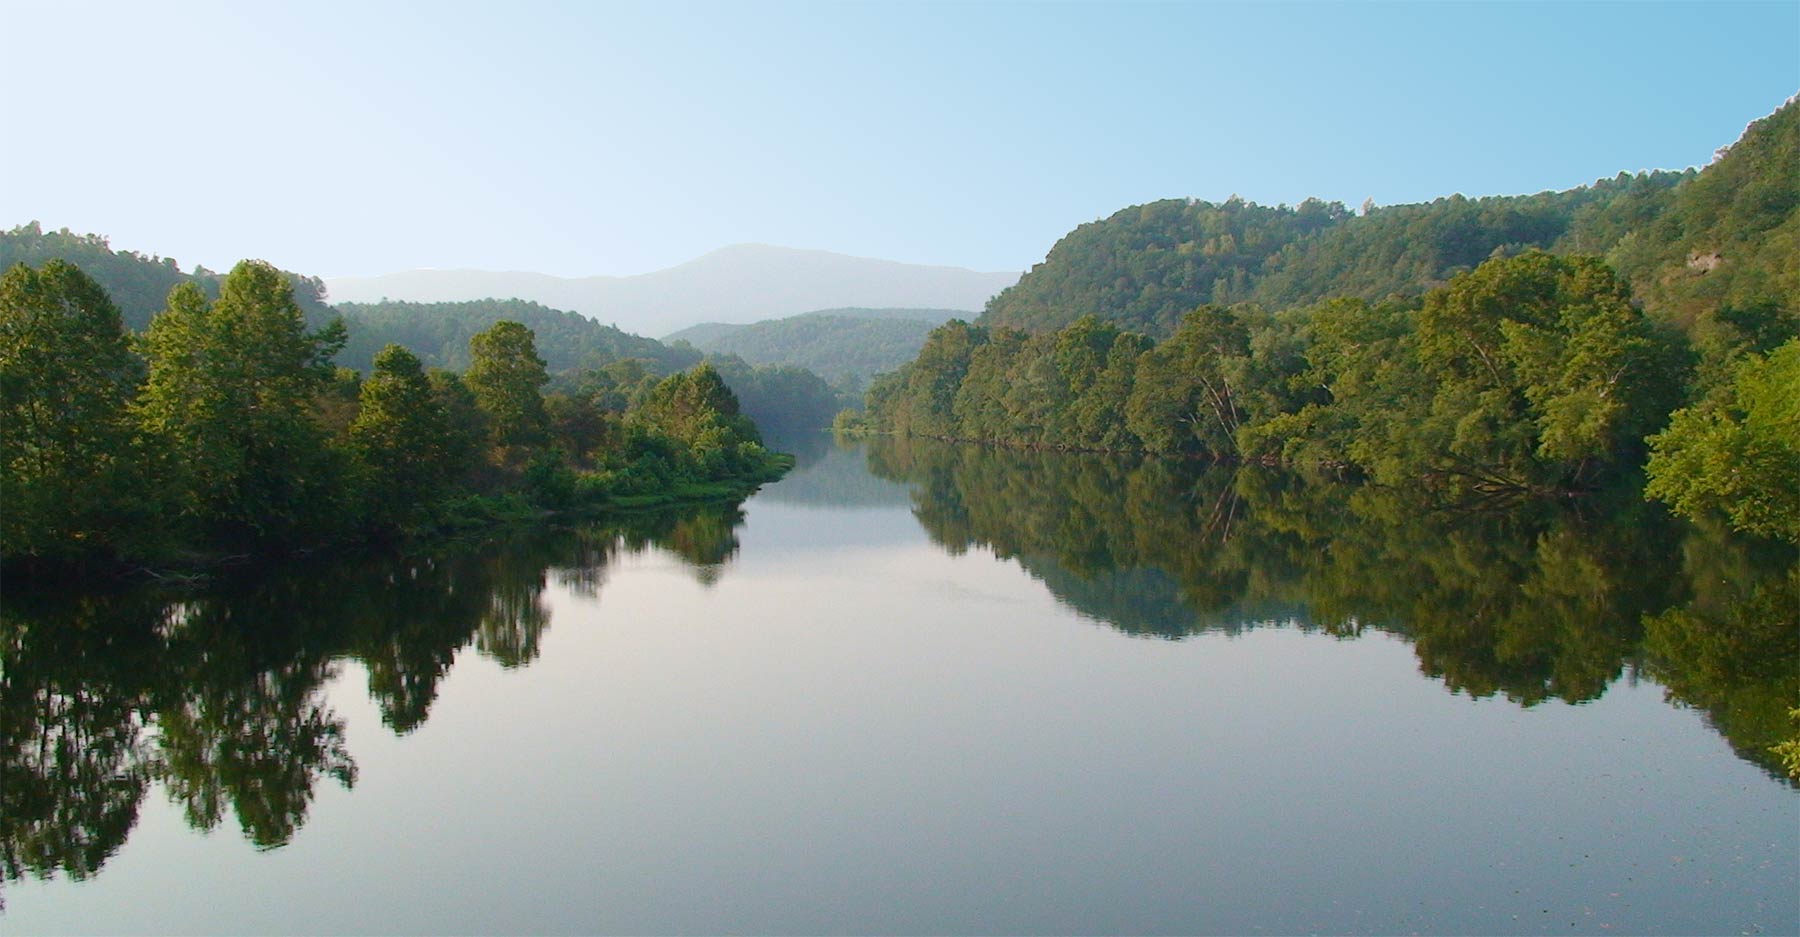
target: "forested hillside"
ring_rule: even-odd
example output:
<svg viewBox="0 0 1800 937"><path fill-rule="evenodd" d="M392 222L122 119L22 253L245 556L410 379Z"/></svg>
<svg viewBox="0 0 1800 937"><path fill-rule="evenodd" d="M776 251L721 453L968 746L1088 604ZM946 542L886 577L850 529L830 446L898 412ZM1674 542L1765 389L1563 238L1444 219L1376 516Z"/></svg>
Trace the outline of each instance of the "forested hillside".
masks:
<svg viewBox="0 0 1800 937"><path fill-rule="evenodd" d="M1685 328L1705 330L1707 318L1722 315L1740 323L1775 312L1788 317L1800 315L1800 101L1792 101L1771 115L1750 125L1743 136L1706 169L1670 190L1614 207L1613 218L1596 211L1587 225L1619 234L1605 250L1607 262L1627 278L1648 311ZM1600 249L1586 241L1564 246L1592 253Z"/></svg>
<svg viewBox="0 0 1800 937"><path fill-rule="evenodd" d="M1162 201L1075 230L974 324L953 322L933 332L916 360L870 387L863 427L879 431L1040 447L1146 452L1349 467L1389 484L1419 479L1480 490L1566 490L1648 463L1652 493L1690 514L1721 511L1743 530L1800 540L1800 393L1793 389L1800 357L1800 106L1792 102L1752 126L1705 171L1624 176L1564 193L1473 201L1458 197L1349 216L1337 207L1310 201L1297 209Z"/></svg>
<svg viewBox="0 0 1800 937"><path fill-rule="evenodd" d="M1181 316L1201 304L1248 299L1266 262L1291 243L1342 223L1349 216L1341 204L1308 200L1296 208L1260 206L1234 197L1222 204L1176 198L1125 209L1104 220L1081 225L1053 245L1046 259L989 302L979 321L984 325L1039 330L1060 328L1090 313L1133 330L1159 335L1172 332Z"/></svg>
<svg viewBox="0 0 1800 937"><path fill-rule="evenodd" d="M596 367L612 361L631 358L645 359L662 374L696 365L702 356L692 351L673 348L655 340L632 335L579 314L546 307L530 301L513 299L436 303L389 302L371 303L342 303L335 307L344 318L350 337L337 363L366 372L377 352L388 343L398 343L412 350L426 365L460 371L469 366L469 338L500 320L516 321L533 330L548 369L553 373L579 367Z"/></svg>
<svg viewBox="0 0 1800 937"><path fill-rule="evenodd" d="M1153 336L1171 335L1183 314L1200 305L1255 302L1274 309L1309 304L1328 297L1351 296L1371 300L1417 296L1488 259L1534 248L1603 253L1666 207L1671 189L1694 174L1660 172L1621 176L1563 192L1471 199L1456 195L1423 204L1371 207L1355 216L1338 203L1309 202L1271 208L1236 199L1217 205L1201 201L1167 200L1122 210L1105 220L1081 226L1058 242L1045 260L987 306L981 324L1029 329L1059 328L1088 313Z"/></svg>
<svg viewBox="0 0 1800 937"><path fill-rule="evenodd" d="M533 273L505 273L465 270L419 270L372 278L335 278L328 282L339 299L358 301L393 299L427 302L460 301L490 297L518 297L577 312L643 335L662 335L695 322L750 322L810 310L842 307L947 308L972 311L1019 278L1016 272L979 272L961 268L912 264L757 244L741 244L722 248L674 267L633 276L565 278Z"/></svg>
<svg viewBox="0 0 1800 937"><path fill-rule="evenodd" d="M1167 200L1121 210L1105 220L1082 225L1057 242L1044 261L988 304L979 324L1038 330L1060 328L1089 313L1153 337L1172 335L1182 316L1200 305L1254 302L1275 310L1341 296L1378 300L1419 296L1488 259L1532 249L1602 255L1628 282L1651 314L1689 325L1724 306L1740 309L1771 302L1791 312L1800 293L1800 222L1795 212L1800 193L1800 109L1791 103L1752 126L1705 171L1627 173L1567 191L1473 199L1455 195L1424 204L1369 207L1359 215L1318 200L1271 208L1234 198L1220 204L1191 200Z"/></svg>
<svg viewBox="0 0 1800 937"><path fill-rule="evenodd" d="M344 327L343 343L331 362L366 376L374 371L377 356L390 344L401 345L419 359L422 368L461 373L472 364L471 339L502 321L520 323L533 333L535 349L560 387L571 390L582 383L581 374L624 362L637 362L637 377L659 379L711 360L755 423L786 435L823 428L841 403L840 394L814 373L790 364L750 362L728 352L705 355L695 349L626 333L582 315L523 300L488 300L435 303L389 302L329 305L322 301L320 280L280 271L307 326L319 331L340 318ZM124 297L117 305L126 332L145 333L176 287L194 285L208 300L217 300L223 277L201 268L185 274L174 260L130 251L114 251L105 237L58 231L45 233L35 221L0 235L0 258L37 270L53 259L75 264L109 296ZM916 342L922 342L925 328L920 326ZM897 366L909 353L886 366Z"/></svg>
<svg viewBox="0 0 1800 937"><path fill-rule="evenodd" d="M416 355L396 343L381 349L366 376L329 363L345 340L340 321L309 331L289 277L266 263L246 260L220 281L216 300L194 282L178 283L144 332L133 337L101 284L68 261L48 259L38 269L19 262L0 275L0 492L0 562L52 571L93 562L175 562L196 552L285 553L321 545L687 492L738 495L790 464L763 448L758 431L716 370L706 364L664 377L643 372L590 372L604 393L544 394L549 377L530 328L504 319L470 336L464 373L425 368Z"/></svg>
<svg viewBox="0 0 1800 937"><path fill-rule="evenodd" d="M704 324L672 334L667 341L688 343L702 351L736 355L753 364L794 366L807 369L840 386L859 392L875 374L892 370L914 358L932 328L957 314L947 310L894 310L901 313L930 313L930 317L919 315L888 317L877 314L887 310L844 310L869 313L861 316L845 315L831 310L744 325Z"/></svg>
<svg viewBox="0 0 1800 937"><path fill-rule="evenodd" d="M143 331L162 308L173 287L192 282L213 299L218 297L222 276L199 265L190 273L184 273L175 259L112 249L106 238L95 234L75 234L67 229L45 232L36 221L0 233L0 272L20 263L36 268L55 258L73 263L107 290L129 331ZM321 279L283 271L293 290L294 298L311 326L323 326L334 315L324 300L325 292Z"/></svg>

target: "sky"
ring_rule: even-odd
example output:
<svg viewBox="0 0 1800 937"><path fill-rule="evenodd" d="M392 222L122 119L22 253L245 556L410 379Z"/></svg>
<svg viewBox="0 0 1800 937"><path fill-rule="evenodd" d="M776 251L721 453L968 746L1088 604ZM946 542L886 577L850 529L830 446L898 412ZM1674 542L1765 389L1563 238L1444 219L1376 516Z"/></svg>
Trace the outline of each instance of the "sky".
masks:
<svg viewBox="0 0 1800 937"><path fill-rule="evenodd" d="M756 242L990 271L1026 270L1066 231L1134 204L1174 196L1290 204L1314 196L1355 206L1568 188L1622 171L1697 166L1800 89L1800 3L1424 4L612 3L86 3L0 0L0 56L8 79L6 139L0 146L0 228L29 222L109 236L113 246L220 269L249 256L314 276L372 275L416 268L527 270L567 276L624 275L666 268L728 244Z"/></svg>

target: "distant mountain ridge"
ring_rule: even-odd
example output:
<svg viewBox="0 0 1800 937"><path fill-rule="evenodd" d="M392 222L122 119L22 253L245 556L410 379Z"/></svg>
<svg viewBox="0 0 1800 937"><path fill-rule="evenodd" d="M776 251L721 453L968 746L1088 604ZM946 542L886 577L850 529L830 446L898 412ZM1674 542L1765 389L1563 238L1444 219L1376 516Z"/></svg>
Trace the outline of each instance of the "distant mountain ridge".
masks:
<svg viewBox="0 0 1800 937"><path fill-rule="evenodd" d="M459 270L418 270L381 276L325 278L333 302L375 302L383 299L428 302L518 298L578 312L631 333L654 336L703 322L748 323L792 314L796 310L856 308L940 308L977 313L989 299L1018 280L1020 274L981 272L955 267L922 265L766 245L744 244L723 248L671 268L633 276L565 278L536 273Z"/></svg>
<svg viewBox="0 0 1800 937"><path fill-rule="evenodd" d="M579 368L595 368L622 359L643 359L655 373L666 374L686 369L700 362L701 354L691 348L675 349L649 338L624 333L576 313L548 308L534 302L508 299L441 303L342 303L334 307L348 328L348 343L336 358L338 364L368 373L376 354L389 342L402 344L419 356L425 367L440 367L459 372L470 366L470 337L502 320L521 323L534 332L537 350L552 374Z"/></svg>
<svg viewBox="0 0 1800 937"><path fill-rule="evenodd" d="M810 370L844 388L858 391L875 375L898 367L916 356L930 330L951 319L969 317L964 311L948 309L890 309L850 308L821 310L748 324L707 322L665 336L664 343L685 343L704 352L736 355L753 364L797 366Z"/></svg>

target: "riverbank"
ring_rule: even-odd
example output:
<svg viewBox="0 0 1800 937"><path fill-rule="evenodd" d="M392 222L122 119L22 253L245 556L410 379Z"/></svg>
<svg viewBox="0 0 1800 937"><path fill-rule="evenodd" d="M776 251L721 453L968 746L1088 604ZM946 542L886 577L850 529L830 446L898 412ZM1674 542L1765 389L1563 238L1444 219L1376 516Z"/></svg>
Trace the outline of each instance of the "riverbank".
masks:
<svg viewBox="0 0 1800 937"><path fill-rule="evenodd" d="M177 589L203 588L233 571L370 549L397 549L403 552L428 551L436 547L482 541L530 527L566 528L629 513L743 500L764 485L778 480L795 466L791 454L771 452L752 470L725 478L680 481L658 490L628 494L575 486L565 501L551 505L534 499L524 490L516 489L494 494L463 494L442 500L418 525L378 532L359 531L336 539L296 544L260 544L251 549L200 545L179 545L152 556L88 555L76 560L45 560L32 557L10 558L0 569L0 586L10 589L56 588L76 583L87 589L108 582L125 586L140 584Z"/></svg>

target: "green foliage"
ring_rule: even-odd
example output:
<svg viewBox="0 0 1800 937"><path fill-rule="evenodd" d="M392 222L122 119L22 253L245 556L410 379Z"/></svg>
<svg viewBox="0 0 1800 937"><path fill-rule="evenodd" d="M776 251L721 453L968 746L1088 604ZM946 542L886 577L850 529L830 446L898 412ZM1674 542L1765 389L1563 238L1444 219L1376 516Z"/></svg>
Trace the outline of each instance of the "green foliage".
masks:
<svg viewBox="0 0 1800 937"><path fill-rule="evenodd" d="M1341 204L1308 200L1297 207L1263 207L1234 197L1222 204L1174 199L1127 208L1102 221L1082 225L1053 245L1045 261L988 303L979 324L1038 330L1060 329L1088 312L1126 328L1152 335L1172 334L1184 314L1206 303L1223 305L1252 299L1253 282L1266 263L1284 247L1341 223L1349 216Z"/></svg>
<svg viewBox="0 0 1800 937"><path fill-rule="evenodd" d="M1429 463L1417 467L1506 485L1567 484L1583 482L1594 468L1631 455L1645 434L1656 427L1676 401L1668 389L1680 386L1683 373L1680 354L1653 332L1630 301L1629 290L1597 259L1534 253L1487 263L1427 296L1418 320L1419 361L1434 387L1426 423L1420 427L1430 453Z"/></svg>
<svg viewBox="0 0 1800 937"><path fill-rule="evenodd" d="M739 412L739 402L715 368L705 362L693 370L670 376L657 384L634 415L634 421L684 449L701 479L720 478L754 469L765 458L756 424ZM685 460L676 458L667 460L678 464Z"/></svg>
<svg viewBox="0 0 1800 937"><path fill-rule="evenodd" d="M117 310L100 286L73 265L53 259L36 271L20 263L0 275L0 488L6 503L0 515L0 550L6 555L74 559L97 543L114 544L131 538L153 503L140 478L141 448L135 442L128 407L143 373L140 363L130 352Z"/></svg>
<svg viewBox="0 0 1800 937"><path fill-rule="evenodd" d="M1268 208L1234 199L1221 205L1170 200L1125 209L1104 220L1079 227L1057 243L1044 261L990 303L979 324L1042 330L1058 328L1087 313L1157 337L1171 336L1186 313L1199 306L1253 302L1273 311L1312 304L1334 297L1355 297L1374 302L1393 297L1416 297L1489 260L1534 248L1604 252L1662 210L1668 192L1688 176L1676 173L1654 173L1601 181L1564 192L1472 199L1457 195L1422 204L1376 208L1354 217L1339 204L1310 200L1297 207Z"/></svg>
<svg viewBox="0 0 1800 937"><path fill-rule="evenodd" d="M736 356L753 365L788 366L808 370L830 381L861 387L876 374L892 370L916 356L931 329L956 314L942 310L935 319L862 317L816 313L729 327L697 327L670 335L667 342L684 341L706 353Z"/></svg>
<svg viewBox="0 0 1800 937"><path fill-rule="evenodd" d="M18 264L0 279L0 481L8 501L0 516L0 555L10 570L54 572L92 559L185 563L217 550L285 552L357 536L411 533L538 518L546 512L587 509L626 494L642 499L736 496L792 465L762 448L756 427L716 370L708 366L659 384L641 361L627 358L565 381L578 392L558 394L547 407L540 387L548 380L529 328L505 321L473 337L467 378L439 369L426 373L417 355L394 343L375 356L368 377L329 363L347 338L339 321L308 332L291 277L262 262L245 261L220 282L216 302L197 281L179 282L133 349L103 288L72 265L52 259L40 271ZM757 369L729 360L778 412L805 397L835 403L821 379L796 369ZM823 426L829 409L790 411Z"/></svg>
<svg viewBox="0 0 1800 937"><path fill-rule="evenodd" d="M478 464L489 434L487 415L479 408L473 393L457 374L439 369L432 369L426 374L434 409L443 414L445 422L445 435L442 442L445 476L452 481L461 479Z"/></svg>
<svg viewBox="0 0 1800 937"><path fill-rule="evenodd" d="M179 458L171 460L171 488L182 513L212 535L231 540L289 540L306 536L309 529L334 523L341 513L333 498L341 491L335 461L312 414L313 399L334 377L328 361L342 343L341 328L307 332L290 283L275 267L246 260L222 281L219 300L212 304L193 283L175 287L141 343L148 362L148 379L137 409L143 429Z"/></svg>
<svg viewBox="0 0 1800 937"><path fill-rule="evenodd" d="M1043 331L1059 329L1088 314L1158 338L1169 337L1192 308L1250 302L1278 312L1343 297L1375 302L1414 299L1489 261L1537 250L1600 255L1620 274L1657 328L1684 334L1700 356L1696 390L1702 394L1723 381L1735 355L1768 349L1800 332L1800 185L1800 102L1791 102L1751 126L1704 171L1624 174L1563 192L1471 199L1458 195L1423 204L1373 208L1353 217L1339 205L1310 201L1296 208L1267 208L1235 200L1220 205L1172 200L1131 207L1070 232L1021 281L992 300L978 325Z"/></svg>
<svg viewBox="0 0 1800 937"><path fill-rule="evenodd" d="M1792 736L1770 747L1770 751L1779 757L1783 768L1792 779L1800 780L1800 707L1789 711L1789 718L1795 730Z"/></svg>
<svg viewBox="0 0 1800 937"><path fill-rule="evenodd" d="M141 332L162 308L171 289L186 282L197 286L210 298L218 298L222 277L199 266L191 273L183 273L174 259L111 249L107 239L96 234L78 235L66 229L45 233L37 221L0 233L0 271L20 262L36 268L53 259L77 265L106 291L118 308L126 330ZM320 279L283 272L309 325L316 328L326 324L336 315L324 301L325 289Z"/></svg>
<svg viewBox="0 0 1800 937"><path fill-rule="evenodd" d="M875 382L866 396L867 409L886 427L903 435L950 436L956 431L956 418L953 409L956 395L976 348L988 341L988 331L954 319L931 332L918 357L889 380Z"/></svg>
<svg viewBox="0 0 1800 937"><path fill-rule="evenodd" d="M532 330L517 322L502 321L469 339L471 365L463 377L478 406L487 415L493 443L498 446L530 446L543 441L548 430L548 417L544 408L542 388L549 380L544 361L537 354Z"/></svg>
<svg viewBox="0 0 1800 937"><path fill-rule="evenodd" d="M1800 339L1789 341L1765 357L1754 355L1743 358L1734 370L1734 383L1700 404L1675 412L1666 430L1650 439L1647 495L1664 501L1692 518L1721 510L1737 529L1800 542Z"/></svg>
<svg viewBox="0 0 1800 937"><path fill-rule="evenodd" d="M1372 305L1360 299L1338 299L1295 313L1306 341L1302 353L1304 365L1289 381L1299 405L1246 428L1245 449L1276 460L1298 464L1358 465L1379 480L1396 483L1416 477L1417 467L1430 459L1429 445L1417 430L1424 422L1432 388L1418 362L1415 309L1393 301Z"/></svg>
<svg viewBox="0 0 1800 937"><path fill-rule="evenodd" d="M1346 218L1316 238L1287 245L1265 265L1250 298L1274 310L1312 304L1332 297L1353 297L1376 303L1393 297L1414 298L1491 259L1516 255L1532 248L1604 252L1620 235L1591 219L1599 211L1646 193L1664 193L1684 177L1674 173L1655 173L1601 181L1562 192L1469 199L1457 194L1427 203L1376 208L1356 218ZM1622 213L1612 218L1615 226L1627 225L1629 218Z"/></svg>
<svg viewBox="0 0 1800 937"><path fill-rule="evenodd" d="M1147 353L1140 361L1132 395L1126 406L1127 423L1147 451L1164 453L1193 452L1214 456L1236 455L1236 437L1248 418L1240 398L1250 356L1249 323L1240 314L1216 307L1204 307L1186 316L1173 336Z"/></svg>
<svg viewBox="0 0 1800 937"><path fill-rule="evenodd" d="M368 518L383 526L405 524L440 497L456 465L449 456L450 432L445 411L438 401L417 357L399 345L390 345L375 357L373 370L361 386L359 413L349 429L350 446L365 474L362 484Z"/></svg>
<svg viewBox="0 0 1800 937"><path fill-rule="evenodd" d="M1723 150L1712 165L1674 189L1662 206L1607 251L1607 260L1626 277L1654 315L1690 329L1702 329L1723 310L1773 306L1787 320L1790 331L1800 316L1800 187L1793 181L1800 176L1800 101L1791 101L1769 116L1751 124L1737 142Z"/></svg>
<svg viewBox="0 0 1800 937"><path fill-rule="evenodd" d="M1686 377L1681 349L1633 307L1627 290L1600 261L1534 252L1489 261L1425 296L1423 310L1346 298L1274 315L1255 305L1206 306L1187 314L1160 344L1094 316L1084 316L1062 330L1034 334L951 323L934 332L917 360L873 385L866 397L868 425L888 432L1024 446L1356 465L1389 483L1427 477L1491 487L1578 487L1637 458L1642 437L1661 423Z"/></svg>
<svg viewBox="0 0 1800 937"><path fill-rule="evenodd" d="M839 396L818 374L804 368L787 365L764 365L753 367L737 356L711 356L707 360L734 395L744 416L749 417L762 435L771 438L790 438L819 431L829 424L841 404Z"/></svg>
<svg viewBox="0 0 1800 937"><path fill-rule="evenodd" d="M425 366L461 371L471 366L471 338L501 321L517 322L531 331L550 374L579 369L596 369L616 361L641 358L661 374L690 367L699 362L700 354L623 332L574 312L555 310L530 301L489 299L464 302L422 303L391 301L376 303L344 303L337 306L349 329L349 341L337 359L339 363L366 372L381 348L390 343L401 344L417 354Z"/></svg>

